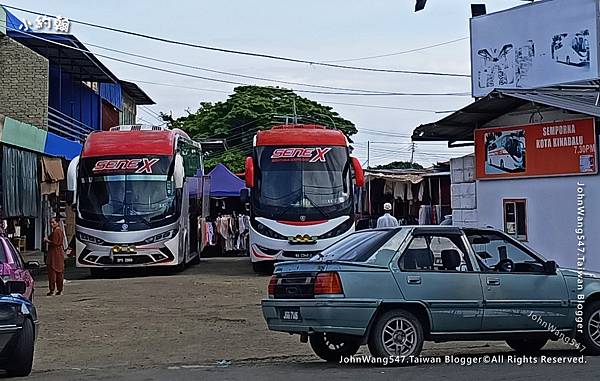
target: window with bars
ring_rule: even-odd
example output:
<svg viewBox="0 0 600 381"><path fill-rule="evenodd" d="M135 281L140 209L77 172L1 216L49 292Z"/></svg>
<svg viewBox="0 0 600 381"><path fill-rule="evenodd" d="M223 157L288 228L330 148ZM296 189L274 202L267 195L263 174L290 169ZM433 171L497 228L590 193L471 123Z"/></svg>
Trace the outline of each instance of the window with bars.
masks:
<svg viewBox="0 0 600 381"><path fill-rule="evenodd" d="M527 241L527 204L525 199L503 199L504 221L504 231L520 241Z"/></svg>

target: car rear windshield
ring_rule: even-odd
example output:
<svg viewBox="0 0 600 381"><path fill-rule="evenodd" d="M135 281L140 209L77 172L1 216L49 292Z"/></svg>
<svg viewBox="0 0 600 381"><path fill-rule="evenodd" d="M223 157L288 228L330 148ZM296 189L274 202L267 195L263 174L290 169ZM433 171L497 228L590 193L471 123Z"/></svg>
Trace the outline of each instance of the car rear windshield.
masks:
<svg viewBox="0 0 600 381"><path fill-rule="evenodd" d="M321 252L321 254L312 258L313 261L322 261L333 260L353 262L366 262L373 254L379 248L392 236L399 231L393 228L392 230L367 230L354 233L337 242Z"/></svg>

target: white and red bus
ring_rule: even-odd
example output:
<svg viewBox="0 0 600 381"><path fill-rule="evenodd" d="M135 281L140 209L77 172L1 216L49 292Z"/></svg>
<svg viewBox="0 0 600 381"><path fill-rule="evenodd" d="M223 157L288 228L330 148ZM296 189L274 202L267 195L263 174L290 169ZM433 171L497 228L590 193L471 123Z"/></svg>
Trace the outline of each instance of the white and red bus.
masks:
<svg viewBox="0 0 600 381"><path fill-rule="evenodd" d="M358 160L350 155L348 140L342 132L315 125L282 125L257 133L254 140L252 156L246 159L246 184L250 191L247 197L251 205L250 256L255 272L269 272L276 261L307 259L355 230L354 185L362 186L364 182L363 170Z"/></svg>
<svg viewBox="0 0 600 381"><path fill-rule="evenodd" d="M190 139L183 131L143 125L116 126L109 131L92 132L87 138L80 156L71 161L68 172L68 189L73 192L76 209L76 266L90 268L93 274L105 268L148 266L171 266L181 269L188 263L198 261L200 252L198 232L199 219L202 215L202 185L203 167L200 144Z"/></svg>

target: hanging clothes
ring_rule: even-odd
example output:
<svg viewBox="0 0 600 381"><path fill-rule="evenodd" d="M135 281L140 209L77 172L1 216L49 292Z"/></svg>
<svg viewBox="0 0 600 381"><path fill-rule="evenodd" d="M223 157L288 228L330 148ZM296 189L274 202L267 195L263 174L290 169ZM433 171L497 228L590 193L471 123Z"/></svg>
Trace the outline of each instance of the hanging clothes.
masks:
<svg viewBox="0 0 600 381"><path fill-rule="evenodd" d="M418 201L423 201L424 192L425 188L425 182L423 181L421 181L419 185L418 197Z"/></svg>
<svg viewBox="0 0 600 381"><path fill-rule="evenodd" d="M386 181L385 181L383 194L384 193L386 195L393 195L394 193L394 182Z"/></svg>
<svg viewBox="0 0 600 381"><path fill-rule="evenodd" d="M411 182L407 182L406 185L406 189L407 191L406 196L406 200L408 201L412 201L413 199L412 184Z"/></svg>
<svg viewBox="0 0 600 381"><path fill-rule="evenodd" d="M405 182L395 182L394 185L394 193L393 191L394 198L398 199L398 198L402 200L403 201L405 200L406 184Z"/></svg>

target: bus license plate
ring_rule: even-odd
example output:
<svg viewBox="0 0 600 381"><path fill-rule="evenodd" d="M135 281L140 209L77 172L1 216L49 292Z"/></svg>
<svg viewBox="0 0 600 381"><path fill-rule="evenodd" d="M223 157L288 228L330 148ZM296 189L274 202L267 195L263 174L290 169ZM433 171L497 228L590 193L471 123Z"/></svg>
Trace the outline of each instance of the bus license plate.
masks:
<svg viewBox="0 0 600 381"><path fill-rule="evenodd" d="M121 264L130 264L134 262L133 258L129 257L115 257L114 259L114 263Z"/></svg>
<svg viewBox="0 0 600 381"><path fill-rule="evenodd" d="M282 320L289 321L297 321L302 320L301 317L299 308L294 308L290 307L292 308L285 308L280 310L280 316Z"/></svg>
<svg viewBox="0 0 600 381"><path fill-rule="evenodd" d="M311 253L295 253L294 256L295 258L300 259L308 259L312 258L313 254Z"/></svg>

